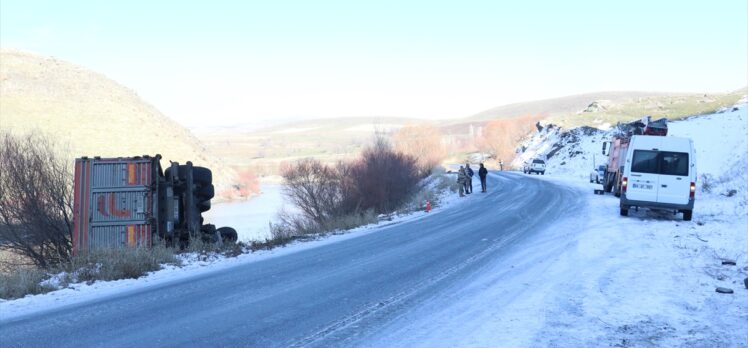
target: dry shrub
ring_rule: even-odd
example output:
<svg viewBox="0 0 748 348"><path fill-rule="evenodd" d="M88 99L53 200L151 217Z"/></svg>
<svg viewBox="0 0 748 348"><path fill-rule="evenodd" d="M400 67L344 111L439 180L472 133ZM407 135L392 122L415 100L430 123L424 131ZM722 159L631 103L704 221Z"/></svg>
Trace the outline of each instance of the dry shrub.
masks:
<svg viewBox="0 0 748 348"><path fill-rule="evenodd" d="M378 137L374 145L366 148L359 159L350 163L340 162L334 166L326 165L315 159L305 159L284 168L282 173L284 180L283 193L301 212L300 216L281 215L279 224L271 226L274 240L283 241L298 235L341 229L347 229L376 221L376 215L391 212L404 204L409 196L417 189L420 174L416 160L411 156L397 152L382 138Z"/></svg>
<svg viewBox="0 0 748 348"><path fill-rule="evenodd" d="M44 268L70 259L72 248L72 177L69 166L66 162L59 160L53 151L55 145L47 137L34 133L23 136L17 136L3 131L0 135L0 249L5 249L24 256L30 264Z"/></svg>
<svg viewBox="0 0 748 348"><path fill-rule="evenodd" d="M44 293L55 290L57 288L47 285L43 285L42 281L48 277L44 272L34 267L18 267L7 273L0 273L0 298L8 300L12 299L21 298L29 294L37 294Z"/></svg>
<svg viewBox="0 0 748 348"><path fill-rule="evenodd" d="M527 115L522 117L499 119L488 122L482 132L482 134L478 141L478 145L481 150L489 153L498 159L503 160L507 163L513 159L516 153L516 148L522 138L535 129L535 124L541 120L543 116L537 115Z"/></svg>
<svg viewBox="0 0 748 348"><path fill-rule="evenodd" d="M257 177L252 170L241 170L243 171L238 171L233 183L230 187L224 189L218 192L216 196L229 201L240 199L246 199L253 195L260 193L260 185Z"/></svg>
<svg viewBox="0 0 748 348"><path fill-rule="evenodd" d="M431 169L439 165L447 156L446 148L443 143L443 136L441 131L436 127L426 124L418 124L403 127L394 134L393 139L395 150L400 153L408 155L416 159L418 167L421 173L429 173Z"/></svg>
<svg viewBox="0 0 748 348"><path fill-rule="evenodd" d="M255 174L249 170L239 171L237 178L237 182L235 186L238 196L242 198L247 198L252 195L260 192L260 188L259 181Z"/></svg>
<svg viewBox="0 0 748 348"><path fill-rule="evenodd" d="M301 212L306 219L317 224L322 224L332 217L339 214L344 199L342 195L344 177L340 174L340 170L347 170L346 166L332 167L314 159L304 159L295 164L284 168L282 175L284 179L283 193Z"/></svg>
<svg viewBox="0 0 748 348"><path fill-rule="evenodd" d="M378 138L373 146L366 148L361 155L361 158L350 167L351 185L355 185L350 189L351 196L346 201L346 213L356 212L364 210L372 210L376 213L381 214L392 212L404 203L410 194L418 188L418 183L421 177L416 161L413 157L394 151L384 139Z"/></svg>
<svg viewBox="0 0 748 348"><path fill-rule="evenodd" d="M80 254L73 257L69 263L65 264L63 270L69 274L68 282L92 282L98 280L113 280L135 278L160 269L162 264L179 264L173 249L158 245L149 248L101 249Z"/></svg>

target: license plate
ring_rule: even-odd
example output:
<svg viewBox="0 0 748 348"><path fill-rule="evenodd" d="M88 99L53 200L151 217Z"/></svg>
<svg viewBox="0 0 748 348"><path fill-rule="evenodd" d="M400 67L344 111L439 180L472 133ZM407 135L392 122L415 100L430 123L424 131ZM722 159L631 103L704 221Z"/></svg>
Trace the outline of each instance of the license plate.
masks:
<svg viewBox="0 0 748 348"><path fill-rule="evenodd" d="M644 189L649 190L653 189L653 185L647 184L638 184L634 183L633 185L632 183L632 188Z"/></svg>

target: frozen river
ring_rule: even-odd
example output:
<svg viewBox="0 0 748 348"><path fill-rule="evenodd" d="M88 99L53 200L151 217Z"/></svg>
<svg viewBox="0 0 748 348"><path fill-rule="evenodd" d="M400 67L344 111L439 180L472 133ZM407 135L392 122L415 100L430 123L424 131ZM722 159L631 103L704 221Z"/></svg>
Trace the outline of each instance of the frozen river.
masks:
<svg viewBox="0 0 748 348"><path fill-rule="evenodd" d="M275 221L277 215L284 203L282 192L282 187L279 185L263 185L261 188L262 194L247 201L214 204L210 210L203 214L207 223L213 223L216 227L229 226L235 228L241 241L259 240L261 241L270 238L269 222Z"/></svg>

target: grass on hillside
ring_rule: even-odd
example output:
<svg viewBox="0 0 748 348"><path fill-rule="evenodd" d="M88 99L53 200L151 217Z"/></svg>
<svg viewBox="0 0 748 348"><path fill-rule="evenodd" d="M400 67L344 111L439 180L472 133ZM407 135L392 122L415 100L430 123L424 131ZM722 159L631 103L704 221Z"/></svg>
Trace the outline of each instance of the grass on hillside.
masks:
<svg viewBox="0 0 748 348"><path fill-rule="evenodd" d="M676 96L641 98L631 102L610 105L607 110L594 112L583 112L556 116L546 119L545 123L553 123L565 128L572 128L582 126L589 126L598 127L606 123L612 125L637 120L647 115L651 115L653 119L666 117L671 121L682 119L691 116L712 113L722 107L728 107L734 104L745 94L745 89L737 92L722 95Z"/></svg>

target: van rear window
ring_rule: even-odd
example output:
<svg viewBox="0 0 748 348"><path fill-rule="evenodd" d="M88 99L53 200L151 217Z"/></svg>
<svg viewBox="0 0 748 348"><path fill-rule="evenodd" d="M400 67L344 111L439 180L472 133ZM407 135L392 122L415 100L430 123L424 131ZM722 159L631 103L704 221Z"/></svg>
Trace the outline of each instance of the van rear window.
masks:
<svg viewBox="0 0 748 348"><path fill-rule="evenodd" d="M633 154L631 172L680 176L687 176L689 159L687 153L675 152L643 150L635 150Z"/></svg>
<svg viewBox="0 0 748 348"><path fill-rule="evenodd" d="M658 151L640 150L635 150L633 155L631 171L639 173L645 173L658 174Z"/></svg>
<svg viewBox="0 0 748 348"><path fill-rule="evenodd" d="M688 176L688 163L689 161L687 153L673 152L660 152L660 173L665 175Z"/></svg>

